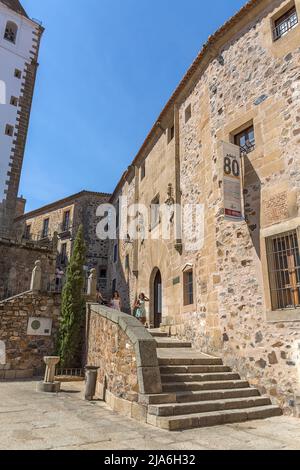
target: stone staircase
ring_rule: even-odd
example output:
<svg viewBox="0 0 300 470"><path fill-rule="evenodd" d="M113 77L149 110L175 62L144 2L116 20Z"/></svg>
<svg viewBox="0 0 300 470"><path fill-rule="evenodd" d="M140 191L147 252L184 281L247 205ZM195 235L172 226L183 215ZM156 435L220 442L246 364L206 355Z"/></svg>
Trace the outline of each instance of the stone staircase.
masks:
<svg viewBox="0 0 300 470"><path fill-rule="evenodd" d="M278 407L273 405L268 397L262 397L257 389L251 388L247 380L241 380L239 374L235 373L228 367L224 366L222 359L211 357L191 348L191 343L169 338L167 334L157 330L149 330L157 343L157 351L161 374L163 393L158 395L148 395L143 398L143 403L148 406L148 413L147 420L148 424L172 431L225 424L243 422L250 420L262 419L281 415L283 411Z"/></svg>

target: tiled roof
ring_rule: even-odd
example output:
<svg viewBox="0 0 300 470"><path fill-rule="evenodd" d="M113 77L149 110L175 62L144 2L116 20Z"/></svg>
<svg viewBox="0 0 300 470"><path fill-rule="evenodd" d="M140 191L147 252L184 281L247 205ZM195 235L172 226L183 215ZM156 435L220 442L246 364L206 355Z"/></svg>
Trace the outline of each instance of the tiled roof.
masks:
<svg viewBox="0 0 300 470"><path fill-rule="evenodd" d="M2 3L12 10L28 18L28 16L26 12L23 7L19 1L20 0L0 0L0 3Z"/></svg>

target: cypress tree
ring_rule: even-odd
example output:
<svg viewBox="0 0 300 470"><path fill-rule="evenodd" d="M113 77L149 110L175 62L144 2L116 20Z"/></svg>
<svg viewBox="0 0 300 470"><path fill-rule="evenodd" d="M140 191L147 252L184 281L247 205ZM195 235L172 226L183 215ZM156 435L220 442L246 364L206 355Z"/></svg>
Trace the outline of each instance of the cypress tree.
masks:
<svg viewBox="0 0 300 470"><path fill-rule="evenodd" d="M61 358L61 367L66 368L79 367L81 364L81 359L83 340L83 332L85 313L84 280L84 267L86 254L86 250L82 226L80 225L76 238L72 255L67 269L66 280L62 293L62 308L61 317L58 340L58 354Z"/></svg>

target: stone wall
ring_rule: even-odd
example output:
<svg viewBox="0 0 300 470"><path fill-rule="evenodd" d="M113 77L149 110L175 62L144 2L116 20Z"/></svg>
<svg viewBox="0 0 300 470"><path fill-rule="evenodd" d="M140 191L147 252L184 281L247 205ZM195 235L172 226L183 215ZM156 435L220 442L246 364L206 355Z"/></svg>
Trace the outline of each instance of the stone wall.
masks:
<svg viewBox="0 0 300 470"><path fill-rule="evenodd" d="M43 356L48 355L52 355L55 351L55 346L59 324L61 299L59 294L35 294L28 292L15 297L6 301L0 302L0 341L5 343L6 357L5 364L0 365L0 379L10 379L31 377L35 375L42 375L44 370ZM50 336L32 336L27 335L28 321L30 317L37 318L48 318L52 319L52 330Z"/></svg>
<svg viewBox="0 0 300 470"><path fill-rule="evenodd" d="M87 363L99 367L98 378L98 382L100 387L105 385L110 392L116 396L131 401L137 401L138 395L137 367L134 346L129 340L125 333L115 324L97 314L93 314L90 319L89 332L89 350Z"/></svg>
<svg viewBox="0 0 300 470"><path fill-rule="evenodd" d="M86 364L99 367L98 378L98 391L100 396L105 399L105 394L108 393L116 397L132 402L137 402L139 394L156 393L161 393L161 382L156 351L156 342L140 323L134 318L126 314L95 304L88 304L87 309L86 352Z"/></svg>
<svg viewBox="0 0 300 470"><path fill-rule="evenodd" d="M43 290L47 290L48 284L53 280L55 271L55 263L56 257L51 249L40 247L26 243L19 243L15 241L6 239L0 239L0 300L8 298L29 290L32 271L35 265L35 261L40 260L42 264L43 280Z"/></svg>

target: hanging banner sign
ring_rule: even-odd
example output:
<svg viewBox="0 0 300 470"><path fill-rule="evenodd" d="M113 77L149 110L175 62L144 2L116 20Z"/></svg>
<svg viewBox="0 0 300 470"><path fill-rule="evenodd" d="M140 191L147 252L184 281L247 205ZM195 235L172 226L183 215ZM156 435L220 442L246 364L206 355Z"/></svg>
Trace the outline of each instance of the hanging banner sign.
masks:
<svg viewBox="0 0 300 470"><path fill-rule="evenodd" d="M242 199L242 191L241 168L241 156L240 147L226 142L222 142L223 173L224 201L225 217L234 220L240 220L243 218Z"/></svg>

